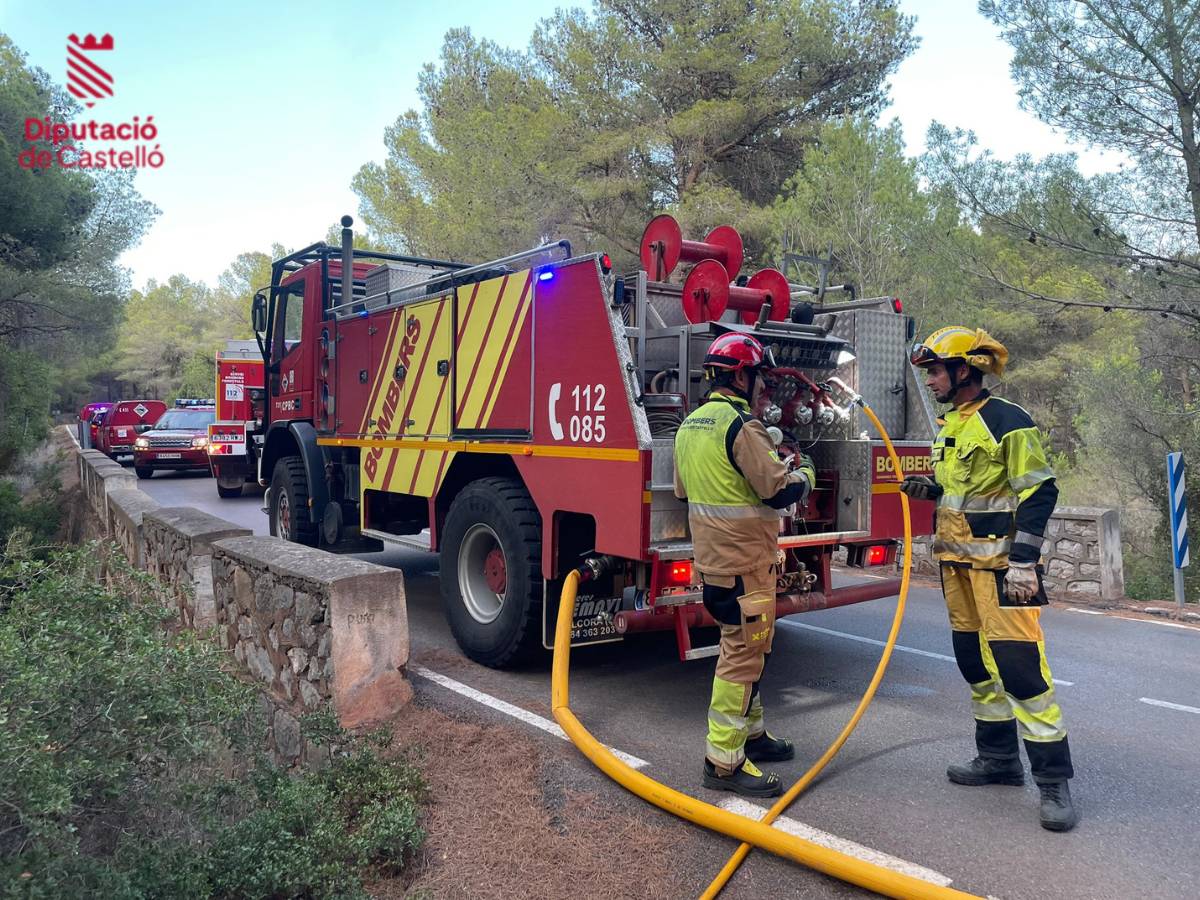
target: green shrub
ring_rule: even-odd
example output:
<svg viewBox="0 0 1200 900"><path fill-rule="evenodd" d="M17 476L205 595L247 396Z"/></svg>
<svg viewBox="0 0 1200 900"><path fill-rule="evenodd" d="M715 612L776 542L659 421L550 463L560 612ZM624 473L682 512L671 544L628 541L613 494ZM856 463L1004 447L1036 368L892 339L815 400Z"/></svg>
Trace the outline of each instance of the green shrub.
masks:
<svg viewBox="0 0 1200 900"><path fill-rule="evenodd" d="M62 517L62 490L58 475L58 463L49 463L35 470L33 488L24 498L14 482L7 479L0 480L0 545L19 532L27 534L31 542L38 546L46 546L57 538Z"/></svg>
<svg viewBox="0 0 1200 900"><path fill-rule="evenodd" d="M390 873L400 869L423 838L418 822L423 786L416 771L377 742L354 741L326 720L321 734L342 746L322 771L289 777L260 759L249 767L231 764L249 741L263 742L264 728L250 689L222 670L223 653L189 631L172 632L163 627L171 615L156 603L147 578L96 546L58 551L41 560L13 541L0 559L0 896L39 898L102 896L117 898L361 897L363 872Z"/></svg>

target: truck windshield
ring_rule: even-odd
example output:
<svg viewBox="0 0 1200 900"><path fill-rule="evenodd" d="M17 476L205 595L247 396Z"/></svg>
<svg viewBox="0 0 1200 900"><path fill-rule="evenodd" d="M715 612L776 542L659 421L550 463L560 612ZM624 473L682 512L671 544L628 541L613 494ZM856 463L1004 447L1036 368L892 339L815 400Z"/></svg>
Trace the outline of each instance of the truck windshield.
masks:
<svg viewBox="0 0 1200 900"><path fill-rule="evenodd" d="M215 411L209 410L173 410L165 413L153 427L157 430L170 429L193 430L202 430L209 424L215 421Z"/></svg>

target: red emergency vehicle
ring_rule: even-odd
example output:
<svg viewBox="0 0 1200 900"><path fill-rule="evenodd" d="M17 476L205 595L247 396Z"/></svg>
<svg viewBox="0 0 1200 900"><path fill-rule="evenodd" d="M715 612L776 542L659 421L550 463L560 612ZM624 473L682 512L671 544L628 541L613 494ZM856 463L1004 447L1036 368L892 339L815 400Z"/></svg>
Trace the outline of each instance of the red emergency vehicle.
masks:
<svg viewBox="0 0 1200 900"><path fill-rule="evenodd" d="M112 408L100 414L94 440L95 447L114 459L118 457L132 454L137 436L154 425L166 411L166 403L159 400L127 400L115 403Z"/></svg>
<svg viewBox="0 0 1200 900"><path fill-rule="evenodd" d="M215 408L213 399L178 399L174 408L162 415L154 425L138 437L134 446L134 467L138 479L150 479L156 470L208 470L207 431L215 416Z"/></svg>
<svg viewBox="0 0 1200 900"><path fill-rule="evenodd" d="M106 413L114 404L110 401L89 403L82 407L78 419L78 436L81 449L88 449L96 446L97 431L99 426L98 419L102 419L102 413Z"/></svg>
<svg viewBox="0 0 1200 900"><path fill-rule="evenodd" d="M890 297L832 303L825 273L815 287L791 283L780 271L764 270L736 284L743 254L737 231L724 225L702 241L684 241L674 220L655 219L643 239L641 269L618 277L604 254L574 255L564 240L476 266L354 250L347 216L339 248L316 243L274 262L270 289L256 296L251 314L266 363L267 392L259 470L272 534L337 550L376 541L439 552L441 590L451 629L466 654L487 665L506 666L551 646L562 577L588 556L607 556L606 574L586 585L574 612L572 643L606 643L643 630L674 629L682 659L714 654L716 647L692 648L690 628L714 624L704 608L688 530L687 507L672 494L674 431L705 394L701 363L706 347L720 333L741 329L771 347L779 363L761 417L779 430L780 452L804 449L814 457L819 477L807 504L780 516L779 616L894 595L899 578L835 588L831 573L832 552L842 545L855 565L893 561L901 506L869 421L850 400L860 393L887 426L907 468L926 470L934 416L907 360L913 325ZM916 503L915 532L930 533L932 504ZM680 260L697 264L671 277ZM352 290L341 278L353 271Z"/></svg>
<svg viewBox="0 0 1200 900"><path fill-rule="evenodd" d="M263 358L256 342L229 340L225 348L216 352L216 420L208 427L208 447L209 461L219 496L225 498L240 496L246 484L257 485L257 468L258 446L253 438L262 415L264 391Z"/></svg>

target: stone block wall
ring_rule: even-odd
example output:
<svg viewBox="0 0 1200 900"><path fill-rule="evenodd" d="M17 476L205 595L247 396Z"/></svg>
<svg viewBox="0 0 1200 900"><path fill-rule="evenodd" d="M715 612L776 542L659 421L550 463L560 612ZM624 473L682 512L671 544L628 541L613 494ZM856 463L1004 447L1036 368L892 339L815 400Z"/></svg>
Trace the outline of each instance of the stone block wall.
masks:
<svg viewBox="0 0 1200 900"><path fill-rule="evenodd" d="M341 722L348 728L381 717L389 709L406 704L412 692L401 673L408 660L409 642L402 572L272 538L259 536L220 540L213 545L212 568L219 641L271 692L307 711L331 701Z"/></svg>
<svg viewBox="0 0 1200 900"><path fill-rule="evenodd" d="M80 481L84 494L103 528L108 526L108 493L115 490L136 489L136 475L99 451L95 450L79 451Z"/></svg>
<svg viewBox="0 0 1200 900"><path fill-rule="evenodd" d="M160 508L144 513L142 522L146 569L165 585L177 604L182 622L187 627L203 629L217 624L214 602L211 562L213 543L221 538L251 535L251 531L204 512L186 507Z"/></svg>
<svg viewBox="0 0 1200 900"><path fill-rule="evenodd" d="M1080 594L1107 600L1115 600L1124 596L1123 563L1118 511L1113 509L1069 507L1058 509L1048 524L1046 541L1043 546L1043 561L1047 591L1057 595Z"/></svg>
<svg viewBox="0 0 1200 900"><path fill-rule="evenodd" d="M152 498L137 489L122 489L111 491L108 495L107 535L120 546L126 557L138 569L146 569L146 554L143 533L143 517L145 513L159 509L159 504Z"/></svg>
<svg viewBox="0 0 1200 900"><path fill-rule="evenodd" d="M1048 524L1042 555L1047 592L1054 598L1086 597L1117 601L1124 596L1123 563L1118 511L1113 509L1074 507L1057 508ZM918 574L936 575L939 567L931 552L931 537L913 540L913 571Z"/></svg>
<svg viewBox="0 0 1200 900"><path fill-rule="evenodd" d="M267 721L269 748L277 763L286 767L323 765L329 749L308 743L299 724L304 713L332 707L343 727L351 728L395 715L412 697L405 675L409 644L403 574L399 571L269 537L255 537L246 529L191 508L163 508L136 487L117 487L126 471L96 451L76 451L85 493L88 528L113 540L132 562L157 577L164 600L179 610L181 625L197 628L213 627L213 636L228 653L230 668L258 684L260 704Z"/></svg>

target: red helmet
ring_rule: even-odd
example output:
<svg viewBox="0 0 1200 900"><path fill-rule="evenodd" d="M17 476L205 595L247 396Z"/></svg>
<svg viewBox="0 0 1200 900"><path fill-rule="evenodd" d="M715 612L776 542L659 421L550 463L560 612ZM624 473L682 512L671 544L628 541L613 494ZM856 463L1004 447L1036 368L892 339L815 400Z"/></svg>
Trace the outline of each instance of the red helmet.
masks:
<svg viewBox="0 0 1200 900"><path fill-rule="evenodd" d="M755 338L749 335L733 331L719 336L709 345L702 366L733 371L763 367L774 367L775 363L772 354Z"/></svg>

